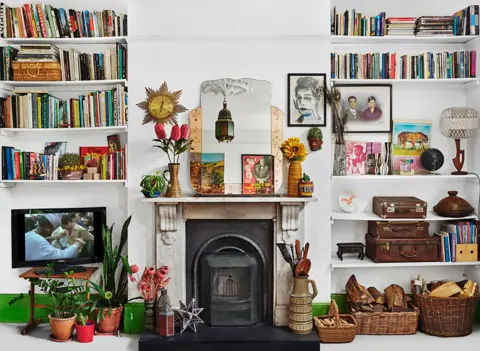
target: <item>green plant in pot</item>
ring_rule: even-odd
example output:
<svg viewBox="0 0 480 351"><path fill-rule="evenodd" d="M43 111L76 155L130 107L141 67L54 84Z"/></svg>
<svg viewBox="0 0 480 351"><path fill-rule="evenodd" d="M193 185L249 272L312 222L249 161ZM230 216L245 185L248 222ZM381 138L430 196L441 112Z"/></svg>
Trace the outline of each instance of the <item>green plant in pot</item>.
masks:
<svg viewBox="0 0 480 351"><path fill-rule="evenodd" d="M164 176L160 174L160 171L157 171L155 175L144 175L141 180L140 185L142 188L141 192L148 198L152 198L159 197L163 191L165 187L165 180Z"/></svg>
<svg viewBox="0 0 480 351"><path fill-rule="evenodd" d="M62 156L59 160L58 170L60 179L65 180L80 180L86 167L81 164L81 157L77 154L71 153L67 153Z"/></svg>
<svg viewBox="0 0 480 351"><path fill-rule="evenodd" d="M88 343L93 341L94 334L95 330L95 322L88 317L96 308L89 310L90 313L88 315L84 315L83 312L79 312L76 317L75 327L77 336L77 341L81 343Z"/></svg>
<svg viewBox="0 0 480 351"><path fill-rule="evenodd" d="M314 185L309 176L305 173L303 173L303 176L299 184L299 189L301 198L302 197L312 197L314 190Z"/></svg>

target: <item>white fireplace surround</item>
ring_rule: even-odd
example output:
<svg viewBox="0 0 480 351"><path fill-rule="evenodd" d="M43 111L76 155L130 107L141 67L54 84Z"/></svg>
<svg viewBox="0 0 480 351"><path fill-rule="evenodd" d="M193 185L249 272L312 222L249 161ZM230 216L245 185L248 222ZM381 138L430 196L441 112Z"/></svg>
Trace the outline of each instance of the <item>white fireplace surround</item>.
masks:
<svg viewBox="0 0 480 351"><path fill-rule="evenodd" d="M280 243L294 244L297 238L304 244L304 226L303 209L307 202L316 201L316 198L256 197L187 197L183 198L169 198L143 199L142 201L155 203L156 266L169 265L171 280L168 290L173 306L178 307L178 300L185 301L186 297L186 221L190 219L242 219L249 220L253 219L272 220L274 224L274 246L273 303L273 321L276 326L288 325L288 302L292 284L292 272L290 267L283 258L275 244Z"/></svg>

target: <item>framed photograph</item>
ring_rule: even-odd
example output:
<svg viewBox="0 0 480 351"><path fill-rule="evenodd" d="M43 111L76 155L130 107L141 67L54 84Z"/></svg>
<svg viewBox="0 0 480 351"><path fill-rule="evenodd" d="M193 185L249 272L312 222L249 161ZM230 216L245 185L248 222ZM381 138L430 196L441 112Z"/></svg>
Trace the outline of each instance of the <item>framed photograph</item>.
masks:
<svg viewBox="0 0 480 351"><path fill-rule="evenodd" d="M211 194L223 194L225 189L224 179L225 161L225 153L201 153L201 192Z"/></svg>
<svg viewBox="0 0 480 351"><path fill-rule="evenodd" d="M243 194L272 194L274 187L274 156L270 155L258 155L242 154L241 156L242 168L242 184Z"/></svg>
<svg viewBox="0 0 480 351"><path fill-rule="evenodd" d="M341 85L335 85L340 91L342 98L341 105L341 109L343 116L348 118L346 133L390 133L392 130L392 86L387 84L372 85L368 84L361 85L355 84L350 84Z"/></svg>
<svg viewBox="0 0 480 351"><path fill-rule="evenodd" d="M392 174L426 174L430 173L421 165L420 157L424 150L429 148L431 138L432 120L419 121L413 120L393 120L392 145Z"/></svg>
<svg viewBox="0 0 480 351"><path fill-rule="evenodd" d="M326 87L326 74L322 73L304 74L288 74L288 126L305 127L326 127L326 104L321 87Z"/></svg>

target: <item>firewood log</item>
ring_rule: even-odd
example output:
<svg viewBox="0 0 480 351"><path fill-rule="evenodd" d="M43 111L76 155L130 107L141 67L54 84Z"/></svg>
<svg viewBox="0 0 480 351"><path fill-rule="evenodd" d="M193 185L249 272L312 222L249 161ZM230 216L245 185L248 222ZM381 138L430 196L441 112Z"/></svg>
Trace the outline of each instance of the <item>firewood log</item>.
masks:
<svg viewBox="0 0 480 351"><path fill-rule="evenodd" d="M369 287L367 290L375 300L376 303L382 305L385 303L385 296L379 291L374 287Z"/></svg>
<svg viewBox="0 0 480 351"><path fill-rule="evenodd" d="M348 297L351 302L356 305L366 305L375 302L375 300L364 286L360 285L356 278L353 274L349 279L345 287Z"/></svg>
<svg viewBox="0 0 480 351"><path fill-rule="evenodd" d="M436 297L449 297L459 293L463 291L462 290L455 282L451 281L437 287L430 292L429 296Z"/></svg>
<svg viewBox="0 0 480 351"><path fill-rule="evenodd" d="M394 284L391 285L385 289L385 296L387 301L388 309L392 312L394 307L408 308L406 300L406 296L404 291L402 287Z"/></svg>

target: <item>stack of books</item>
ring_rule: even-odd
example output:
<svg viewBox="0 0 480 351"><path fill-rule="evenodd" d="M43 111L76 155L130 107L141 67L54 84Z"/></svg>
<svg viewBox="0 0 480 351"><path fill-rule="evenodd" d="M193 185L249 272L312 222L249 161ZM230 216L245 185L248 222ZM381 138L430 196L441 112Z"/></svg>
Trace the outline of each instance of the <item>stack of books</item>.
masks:
<svg viewBox="0 0 480 351"><path fill-rule="evenodd" d="M416 18L412 17L392 17L386 19L387 27L387 35L394 36L414 36Z"/></svg>
<svg viewBox="0 0 480 351"><path fill-rule="evenodd" d="M436 36L453 36L453 30L454 18L451 16L422 16L417 18L415 31L415 35L423 37Z"/></svg>
<svg viewBox="0 0 480 351"><path fill-rule="evenodd" d="M355 10L347 10L343 13L337 13L336 7L334 7L331 14L331 35L356 36L384 36L386 31L385 24L385 20L386 16L385 12L382 12L376 16L365 16Z"/></svg>
<svg viewBox="0 0 480 351"><path fill-rule="evenodd" d="M479 30L479 5L470 5L462 10L455 13L453 15L454 20L453 25L453 29L454 35L460 36L465 35L479 35L480 31Z"/></svg>
<svg viewBox="0 0 480 351"><path fill-rule="evenodd" d="M19 52L18 51L16 62L59 62L59 48L52 44L29 44L27 45L21 45Z"/></svg>

